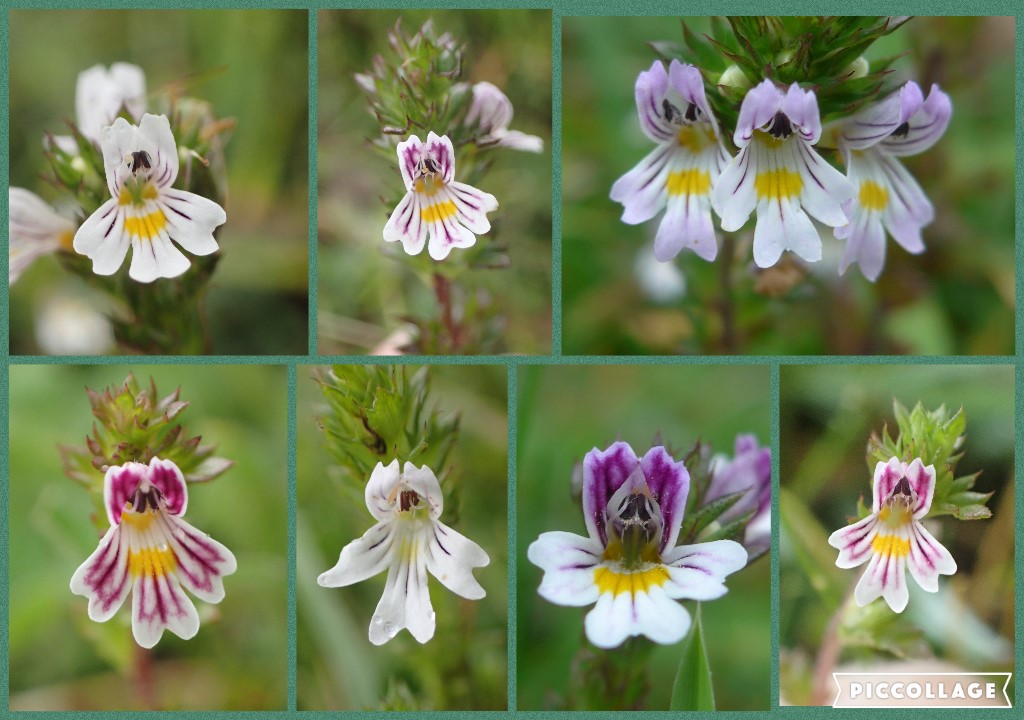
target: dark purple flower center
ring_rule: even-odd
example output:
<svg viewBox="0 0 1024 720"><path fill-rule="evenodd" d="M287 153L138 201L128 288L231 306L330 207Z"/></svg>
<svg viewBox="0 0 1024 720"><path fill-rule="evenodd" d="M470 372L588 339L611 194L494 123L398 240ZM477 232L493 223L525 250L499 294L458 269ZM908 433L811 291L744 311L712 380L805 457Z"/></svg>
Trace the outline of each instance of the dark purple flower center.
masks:
<svg viewBox="0 0 1024 720"><path fill-rule="evenodd" d="M766 131L769 134L778 139L786 139L793 134L792 124L785 114L780 111L775 115Z"/></svg>

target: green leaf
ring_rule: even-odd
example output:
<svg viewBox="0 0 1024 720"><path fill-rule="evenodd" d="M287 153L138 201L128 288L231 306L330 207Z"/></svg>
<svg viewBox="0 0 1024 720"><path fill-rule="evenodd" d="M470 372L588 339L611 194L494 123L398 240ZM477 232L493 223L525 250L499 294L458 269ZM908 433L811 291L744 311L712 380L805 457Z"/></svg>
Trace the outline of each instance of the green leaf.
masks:
<svg viewBox="0 0 1024 720"><path fill-rule="evenodd" d="M714 694L710 669L702 629L700 603L697 603L693 625L684 643L682 655L672 692L670 710L677 711L702 711L715 710Z"/></svg>
<svg viewBox="0 0 1024 720"><path fill-rule="evenodd" d="M792 552L811 585L831 607L837 607L842 600L849 578L844 572L835 566L836 550L827 544L828 533L801 501L783 487L780 491L780 516L785 548Z"/></svg>
<svg viewBox="0 0 1024 720"><path fill-rule="evenodd" d="M723 496L705 505L688 517L681 528L680 537L685 538L692 538L717 519L728 510L749 491L749 488L742 491Z"/></svg>

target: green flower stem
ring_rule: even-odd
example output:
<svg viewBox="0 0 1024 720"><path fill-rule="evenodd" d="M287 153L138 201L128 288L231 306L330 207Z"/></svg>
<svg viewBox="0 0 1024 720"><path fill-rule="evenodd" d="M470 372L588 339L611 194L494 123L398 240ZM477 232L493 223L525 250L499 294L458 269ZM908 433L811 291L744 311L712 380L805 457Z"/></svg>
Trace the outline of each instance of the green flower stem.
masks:
<svg viewBox="0 0 1024 720"><path fill-rule="evenodd" d="M812 693L810 704L815 705L826 705L832 697L834 686L832 680L832 673L838 662L842 648L840 633L843 618L850 607L853 598L855 585L851 584L844 598L833 615L830 619L825 631L815 664L812 682Z"/></svg>

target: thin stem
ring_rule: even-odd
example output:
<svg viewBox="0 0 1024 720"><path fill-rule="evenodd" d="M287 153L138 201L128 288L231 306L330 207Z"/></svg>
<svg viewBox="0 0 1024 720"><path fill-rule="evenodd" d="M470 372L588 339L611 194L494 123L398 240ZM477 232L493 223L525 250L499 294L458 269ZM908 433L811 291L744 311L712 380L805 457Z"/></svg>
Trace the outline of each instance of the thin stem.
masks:
<svg viewBox="0 0 1024 720"><path fill-rule="evenodd" d="M732 268L735 252L735 240L731 234L726 233L723 237L720 264L720 281L721 295L717 304L722 323L722 349L729 354L736 351L736 345L735 314L732 281Z"/></svg>
<svg viewBox="0 0 1024 720"><path fill-rule="evenodd" d="M460 329L454 319L452 291L452 283L448 278L439 273L434 273L433 277L435 294L442 311L442 322L449 336L452 351L458 351L461 344Z"/></svg>
<svg viewBox="0 0 1024 720"><path fill-rule="evenodd" d="M818 654L815 664L812 682L812 693L810 703L814 705L826 705L833 692L832 673L838 662L842 647L839 635L840 626L853 595L852 588L847 594L829 621Z"/></svg>
<svg viewBox="0 0 1024 720"><path fill-rule="evenodd" d="M133 673L137 696L144 710L157 710L158 706L155 691L155 687L152 669L152 660L150 651L134 644L133 667Z"/></svg>

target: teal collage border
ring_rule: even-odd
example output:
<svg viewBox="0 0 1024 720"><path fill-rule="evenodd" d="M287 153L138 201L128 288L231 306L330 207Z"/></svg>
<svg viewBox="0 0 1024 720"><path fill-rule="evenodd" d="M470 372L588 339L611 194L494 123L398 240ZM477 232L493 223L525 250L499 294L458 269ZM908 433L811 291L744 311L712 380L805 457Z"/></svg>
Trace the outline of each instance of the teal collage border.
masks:
<svg viewBox="0 0 1024 720"><path fill-rule="evenodd" d="M375 718L385 714L436 720L460 718L563 718L567 720L610 719L622 713L521 711L516 708L516 467L517 374L520 365L768 365L771 369L772 514L778 519L780 366L785 365L1013 365L1015 369L1015 473L1024 477L1024 315L1017 311L1014 356L853 356L712 356L684 357L562 356L561 149L561 29L564 16L591 15L652 16L800 12L826 14L837 10L834 2L807 2L798 7L771 5L761 0L665 3L658 0L477 0L463 3L457 0L361 0L350 2L315 0L116 0L99 3L68 0L2 0L4 12L0 24L0 95L5 109L0 115L0 167L7 178L9 162L9 9L290 9L308 11L308 82L309 100L308 139L309 355L185 357L73 357L11 356L8 332L1 333L4 369L0 377L0 397L8 404L11 366L30 364L138 364L199 365L264 364L288 367L288 678L287 709L275 712L173 712L154 715L211 720L243 718L330 717ZM459 357L414 356L377 358L317 355L317 11L332 9L461 9L465 10L540 9L552 11L552 355ZM330 363L470 365L500 365L506 367L508 395L508 710L500 712L441 711L408 713L300 711L296 710L296 500L296 390L298 365ZM1024 4L1005 2L979 2L968 5L947 0L903 2L860 2L841 9L859 14L908 13L1010 15L1016 20L1015 108L1017 120L1016 147L1016 297L1018 308L1024 296L1021 282L1024 254L1021 232L1024 203L1020 190L1024 159L1024 86L1021 18ZM776 718L802 720L817 718L864 718L864 711L813 707L779 707L779 524L772 526L771 573L771 710L756 712L682 713L634 712L627 715L645 720L675 715L696 718ZM0 526L0 593L0 628L8 627L9 557L8 499L10 419L6 411L0 420L4 452L0 453L0 506L5 511ZM1024 492L1015 493L1015 553L1016 673L1024 666L1019 634L1024 620ZM871 710L871 718L1024 718L1014 696L1012 710ZM9 637L0 631L0 696L9 699ZM80 713L66 712L11 713L4 701L0 716L64 720ZM8 328L8 287L3 285L0 315ZM89 718L124 718L125 712L93 712ZM0 221L6 221L8 210L3 204Z"/></svg>

